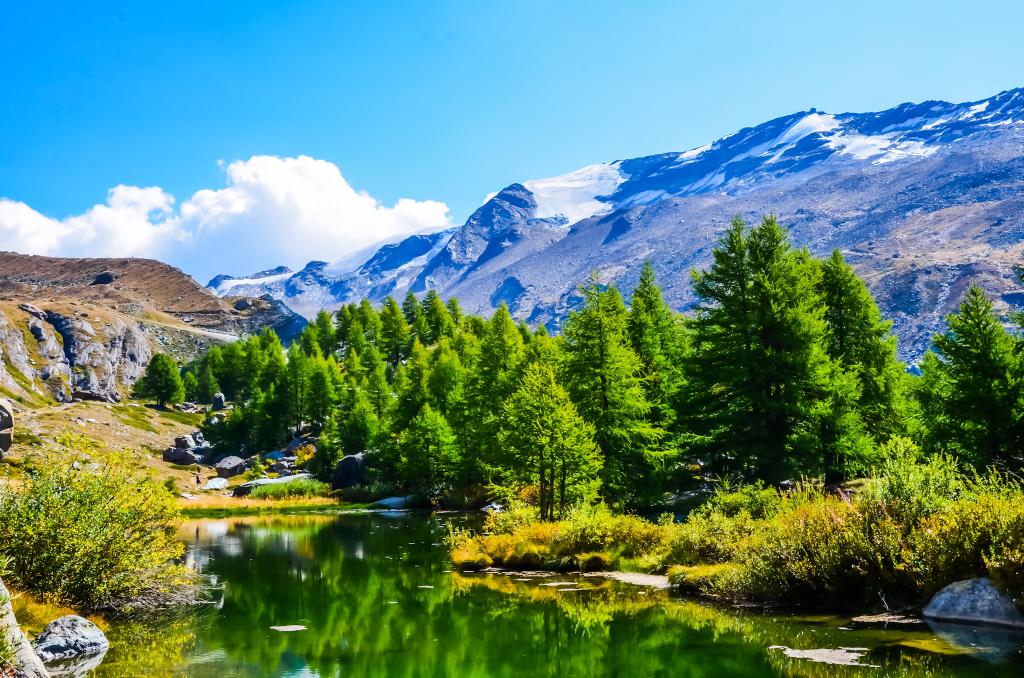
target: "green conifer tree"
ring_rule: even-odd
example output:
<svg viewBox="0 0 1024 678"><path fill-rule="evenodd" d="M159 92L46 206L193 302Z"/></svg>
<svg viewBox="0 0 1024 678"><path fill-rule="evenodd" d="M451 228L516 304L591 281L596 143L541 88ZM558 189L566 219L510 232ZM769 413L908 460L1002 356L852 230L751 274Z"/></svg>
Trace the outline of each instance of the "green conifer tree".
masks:
<svg viewBox="0 0 1024 678"><path fill-rule="evenodd" d="M814 473L840 453L832 444L856 436L856 417L828 409L850 401L839 396L848 384L837 377L835 366L826 353L825 309L819 291L820 267L804 252L791 249L786 231L771 217L766 217L753 230L736 218L713 252L714 262L708 270L694 274L694 290L698 300L693 326L693 358L687 362L688 423L694 434L692 442L712 471L741 473L744 477L780 480L798 473ZM822 425L824 421L851 427L822 437Z"/></svg>
<svg viewBox="0 0 1024 678"><path fill-rule="evenodd" d="M410 343L410 332L408 324L396 301L389 295L385 300L381 311L382 329L381 336L382 340L381 349L387 361L393 366L397 365L407 357Z"/></svg>
<svg viewBox="0 0 1024 678"><path fill-rule="evenodd" d="M178 366L172 358L165 353L156 353L151 359L144 373L136 383L134 390L137 396L154 400L161 409L167 405L182 402L185 396L185 390Z"/></svg>
<svg viewBox="0 0 1024 678"><path fill-rule="evenodd" d="M860 395L856 405L865 426L877 443L883 443L893 436L906 434L907 400L907 378L904 364L898 360L896 352L896 337L891 333L892 323L882 319L881 313L866 286L836 250L821 266L822 273L819 287L825 306L827 352L832 359L838 361L844 369L853 373L859 385Z"/></svg>
<svg viewBox="0 0 1024 678"><path fill-rule="evenodd" d="M459 450L455 436L444 417L425 404L420 412L402 433L400 439L402 476L410 490L434 502L453 495L460 462Z"/></svg>
<svg viewBox="0 0 1024 678"><path fill-rule="evenodd" d="M1021 364L1016 350L1017 342L1007 331L995 312L991 301L977 284L971 284L957 312L947 317L947 331L935 337L936 354L922 362L922 405L928 441L933 448L953 454L977 466L1006 463L1010 459L1019 457L1024 439L1019 409L1022 403Z"/></svg>
<svg viewBox="0 0 1024 678"><path fill-rule="evenodd" d="M661 455L659 447L665 432L649 421L651 406L642 387L640 361L629 345L627 335L627 312L621 296L613 286L603 291L593 275L582 291L584 299L580 309L570 313L564 329L565 355L560 375L579 413L596 428L595 439L603 455L603 490L611 501L636 504L652 489L651 477L657 470Z"/></svg>
<svg viewBox="0 0 1024 678"><path fill-rule="evenodd" d="M538 360L527 368L520 386L505 403L498 437L506 453L506 474L509 480L519 485L532 484L537 486L541 520L549 520L565 515L567 509L579 502L596 496L602 456L594 442L594 428L580 417L567 393L558 383L552 366Z"/></svg>

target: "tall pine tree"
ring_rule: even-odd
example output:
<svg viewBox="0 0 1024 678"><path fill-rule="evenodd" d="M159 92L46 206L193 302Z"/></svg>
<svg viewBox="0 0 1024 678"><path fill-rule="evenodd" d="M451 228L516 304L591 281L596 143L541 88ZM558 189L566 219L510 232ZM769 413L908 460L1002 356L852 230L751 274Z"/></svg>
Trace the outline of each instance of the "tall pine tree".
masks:
<svg viewBox="0 0 1024 678"><path fill-rule="evenodd" d="M951 453L977 466L1004 463L1011 457L1019 457L1024 439L1020 414L1022 399L1020 358L1015 350L1017 341L1006 330L993 308L992 302L978 285L971 284L957 312L947 317L947 332L934 337L936 353L927 356L922 365L921 399L928 440L933 448Z"/></svg>
<svg viewBox="0 0 1024 678"><path fill-rule="evenodd" d="M640 361L630 346L627 335L627 312L621 296L613 286L603 291L593 275L583 291L583 306L570 314L564 328L565 354L560 376L580 414L595 427L595 439L603 455L603 481L605 494L613 501L634 504L642 501L651 487L659 455L659 446L665 432L649 421L651 406L642 385Z"/></svg>

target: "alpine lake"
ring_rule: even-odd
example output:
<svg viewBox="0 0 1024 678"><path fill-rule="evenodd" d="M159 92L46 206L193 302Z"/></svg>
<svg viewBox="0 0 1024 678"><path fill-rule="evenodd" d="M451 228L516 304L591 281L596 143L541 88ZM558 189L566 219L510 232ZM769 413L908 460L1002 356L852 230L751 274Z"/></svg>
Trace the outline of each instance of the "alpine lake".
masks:
<svg viewBox="0 0 1024 678"><path fill-rule="evenodd" d="M478 515L396 512L283 515L192 520L180 525L189 563L214 579L216 603L187 613L141 621L111 622L106 631L112 647L90 676L283 676L287 677L400 676L624 676L630 678L650 676L1024 676L1023 636L1007 630L942 624L861 629L848 618L728 607L680 598L664 590L591 576L540 573L453 573L443 541L449 525L478 525Z"/></svg>

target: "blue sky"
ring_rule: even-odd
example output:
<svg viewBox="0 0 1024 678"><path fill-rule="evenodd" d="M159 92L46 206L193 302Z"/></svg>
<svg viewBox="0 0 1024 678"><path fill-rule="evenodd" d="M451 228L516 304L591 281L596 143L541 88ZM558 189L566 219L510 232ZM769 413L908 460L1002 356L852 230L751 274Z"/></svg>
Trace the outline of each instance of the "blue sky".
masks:
<svg viewBox="0 0 1024 678"><path fill-rule="evenodd" d="M443 215L460 224L488 193L514 181L559 174L591 163L696 147L741 127L813 106L829 112L879 110L910 99L972 100L1024 84L1024 2L894 2L825 3L813 2L337 2L179 2L6 3L0 30L0 196L32 210L11 211L23 224L8 237L17 246L46 253L122 253L67 227L47 240L32 237L39 215L62 221L105 203L113 186L158 187L162 194L125 192L111 198L118 205L168 218L199 189L222 189L231 182L230 163L259 156L310 157L334 164L348 185L379 200L379 212L355 212L387 228L414 230ZM202 277L217 270L274 263L275 252L252 246L239 258L208 259L183 249L157 253ZM238 172L320 181L324 167L244 166ZM336 258L362 241L345 238L323 258ZM410 198L402 216L382 211ZM303 250L289 251L281 256L301 258ZM138 253L149 253L143 237Z"/></svg>

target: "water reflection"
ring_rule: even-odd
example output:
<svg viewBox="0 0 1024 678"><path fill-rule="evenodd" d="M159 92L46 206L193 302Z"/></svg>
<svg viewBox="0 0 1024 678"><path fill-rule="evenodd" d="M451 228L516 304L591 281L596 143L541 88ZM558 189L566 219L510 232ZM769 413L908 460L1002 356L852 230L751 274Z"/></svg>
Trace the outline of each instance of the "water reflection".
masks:
<svg viewBox="0 0 1024 678"><path fill-rule="evenodd" d="M673 599L666 592L601 579L530 574L452 574L442 542L446 520L465 520L464 516L429 517L396 512L389 515L303 515L193 521L181 526L189 561L224 584L221 606L144 624L114 624L109 633L113 646L96 674L102 676L432 676L600 676L609 675L819 676L852 675L871 670L857 664L880 666L885 675L1021 675L1020 645L998 644L989 635L957 636L956 629L848 630L846 618L769 616ZM855 665L817 664L814 651L842 649L857 655ZM1002 648L998 654L976 648Z"/></svg>

